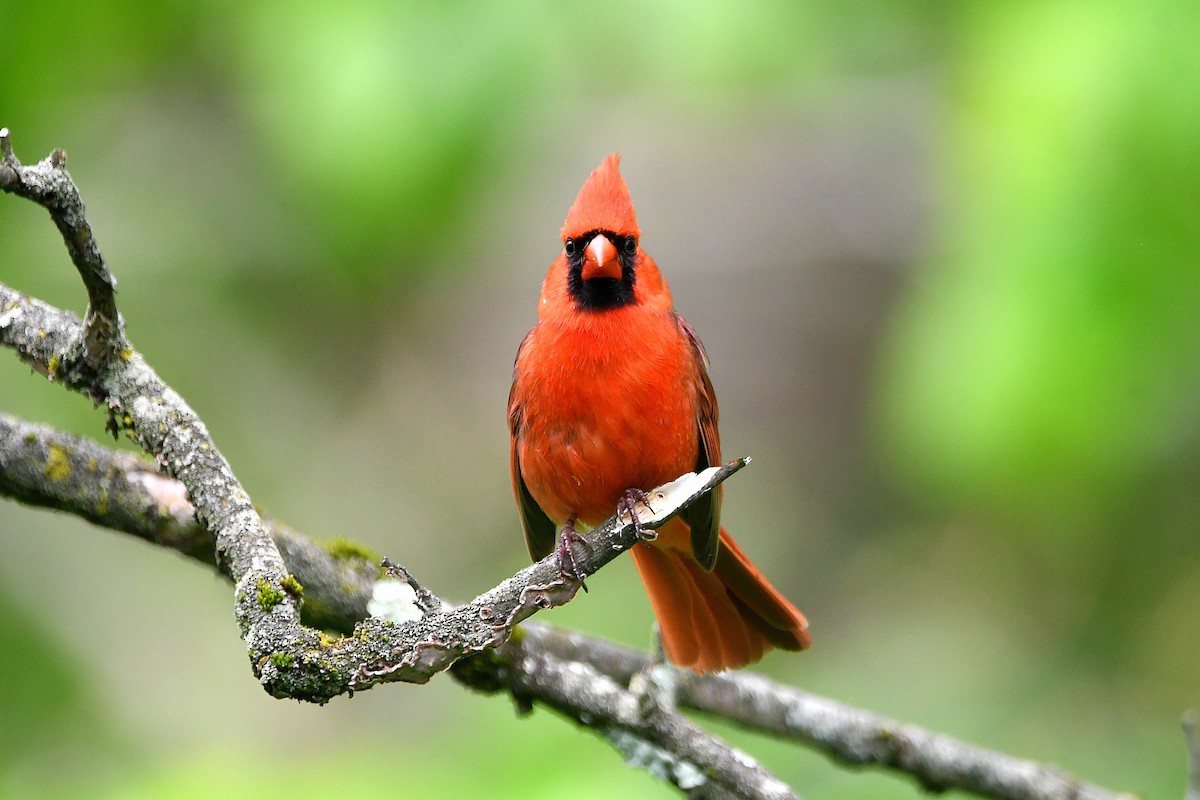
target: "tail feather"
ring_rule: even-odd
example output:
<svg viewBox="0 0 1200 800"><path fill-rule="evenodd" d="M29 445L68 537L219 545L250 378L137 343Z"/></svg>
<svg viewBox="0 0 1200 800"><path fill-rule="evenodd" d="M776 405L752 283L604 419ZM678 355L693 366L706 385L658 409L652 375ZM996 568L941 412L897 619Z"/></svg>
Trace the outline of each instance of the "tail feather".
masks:
<svg viewBox="0 0 1200 800"><path fill-rule="evenodd" d="M760 631L749 625L737 607L734 597L728 594L721 582L702 569L698 562L691 559L675 558L691 579L696 594L700 596L707 613L703 618L706 624L715 634L717 656L705 660L705 647L701 646L701 658L694 668L709 671L722 669L726 665L752 663L762 658L764 650L764 642ZM698 633L706 629L698 625L696 629Z"/></svg>
<svg viewBox="0 0 1200 800"><path fill-rule="evenodd" d="M694 609L696 599L693 585L682 566L682 560L676 556L653 547L635 546L632 551L635 564L648 593L652 608L658 621L664 649L668 658L674 663L683 666L690 666L698 662L701 656L700 646L695 632L697 628Z"/></svg>
<svg viewBox="0 0 1200 800"><path fill-rule="evenodd" d="M787 650L803 650L810 646L811 640L807 630L808 624L803 614L776 589L767 580L743 553L723 527L720 532L721 545L720 554L713 572L735 600L743 604L749 616L756 618L756 626L774 645Z"/></svg>
<svg viewBox="0 0 1200 800"><path fill-rule="evenodd" d="M632 554L658 620L666 655L672 662L701 673L733 668L756 662L772 647L792 650L805 649L810 642L805 618L756 569L722 528L720 550L714 571L706 573L688 552L642 546L634 547Z"/></svg>

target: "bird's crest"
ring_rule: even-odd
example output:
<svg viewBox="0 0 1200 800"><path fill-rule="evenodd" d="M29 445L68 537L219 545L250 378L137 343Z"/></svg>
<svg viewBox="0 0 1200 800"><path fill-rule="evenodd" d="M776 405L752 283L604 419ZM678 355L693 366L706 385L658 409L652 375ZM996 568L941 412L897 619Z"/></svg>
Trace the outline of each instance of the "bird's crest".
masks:
<svg viewBox="0 0 1200 800"><path fill-rule="evenodd" d="M628 236L640 236L633 205L626 183L619 171L619 154L614 153L609 155L597 169L593 171L581 189L565 220L561 233L563 238L576 237L593 230L605 230Z"/></svg>

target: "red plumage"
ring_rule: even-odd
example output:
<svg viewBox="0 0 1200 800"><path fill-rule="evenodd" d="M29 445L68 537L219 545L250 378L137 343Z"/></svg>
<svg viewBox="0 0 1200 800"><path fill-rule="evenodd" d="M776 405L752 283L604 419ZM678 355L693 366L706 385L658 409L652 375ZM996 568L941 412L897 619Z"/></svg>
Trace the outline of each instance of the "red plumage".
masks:
<svg viewBox="0 0 1200 800"><path fill-rule="evenodd" d="M653 260L641 249L634 207L614 153L586 181L561 228L565 248L548 270L539 301L538 322L519 348L509 403L512 481L531 555L538 559L553 551L559 525L597 524L610 516L630 490L648 490L688 472L720 463L717 407L702 346L687 322L674 311L669 290ZM756 662L769 648L802 649L809 645L806 619L752 565L720 525L720 489L694 504L662 528L654 544L639 544L631 551L659 623L666 655L675 663L703 673Z"/></svg>

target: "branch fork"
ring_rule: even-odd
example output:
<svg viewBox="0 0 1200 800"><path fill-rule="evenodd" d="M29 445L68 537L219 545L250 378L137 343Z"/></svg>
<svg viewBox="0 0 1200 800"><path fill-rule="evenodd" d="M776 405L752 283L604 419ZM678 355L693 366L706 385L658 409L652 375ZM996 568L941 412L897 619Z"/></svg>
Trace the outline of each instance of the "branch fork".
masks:
<svg viewBox="0 0 1200 800"><path fill-rule="evenodd" d="M106 405L113 429L123 429L155 458L164 471L184 484L198 520L214 535L218 567L235 581L235 611L255 674L271 695L324 703L338 694L360 691L383 681L423 682L465 656L505 643L518 623L538 611L571 601L582 584L562 572L553 557L534 564L462 607L436 611L402 624L372 617L359 623L350 637L334 640L300 623L301 592L249 498L199 418L127 342L115 298L115 282L100 253L61 150L35 165L23 167L13 152L7 128L0 131L0 189L34 201L48 210L88 291L89 309L82 323L3 286L0 337L48 375ZM656 490L660 509L646 515L641 527L652 528L744 466L744 459ZM638 541L634 524L613 519L587 534L587 552L577 561L589 575ZM50 348L21 347L32 326L40 333L53 331ZM84 369L63 370L63 354L82 349ZM426 596L427 611L442 605L431 595Z"/></svg>
<svg viewBox="0 0 1200 800"><path fill-rule="evenodd" d="M343 692L357 692L382 682L397 681L423 683L461 658L492 649L510 640L517 625L537 612L565 604L575 597L582 584L576 579L563 573L553 553L463 605L445 610L434 610L414 620L405 611L401 622L375 617L359 622L353 635L319 647L319 653L312 653L311 643L297 636L296 647L286 645L287 634L267 636L273 650L256 660L261 664L260 680L273 695L323 702L330 696L310 693L312 672L334 670L342 679ZM681 478L653 491L657 513L640 522L642 527L656 528L749 463L745 458ZM615 516L585 535L588 545L579 559L580 566L590 575L641 540L633 522ZM425 604L430 609L445 609L445 604L426 591ZM412 581L407 572L393 565L389 568L404 582ZM413 584L414 596L419 598L424 590ZM251 641L251 650L260 649L256 641ZM323 684L323 689L333 689L333 684ZM264 620L260 627L273 626Z"/></svg>

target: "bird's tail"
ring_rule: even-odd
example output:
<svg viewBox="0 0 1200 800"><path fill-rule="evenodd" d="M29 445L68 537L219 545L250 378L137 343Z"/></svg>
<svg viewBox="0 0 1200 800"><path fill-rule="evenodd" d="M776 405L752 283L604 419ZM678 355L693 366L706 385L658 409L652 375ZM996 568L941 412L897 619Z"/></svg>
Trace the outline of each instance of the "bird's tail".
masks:
<svg viewBox="0 0 1200 800"><path fill-rule="evenodd" d="M810 646L806 617L769 583L722 528L718 558L712 572L705 572L688 551L639 544L631 552L659 623L665 654L673 663L703 673L739 667L758 661L772 647L798 651Z"/></svg>

